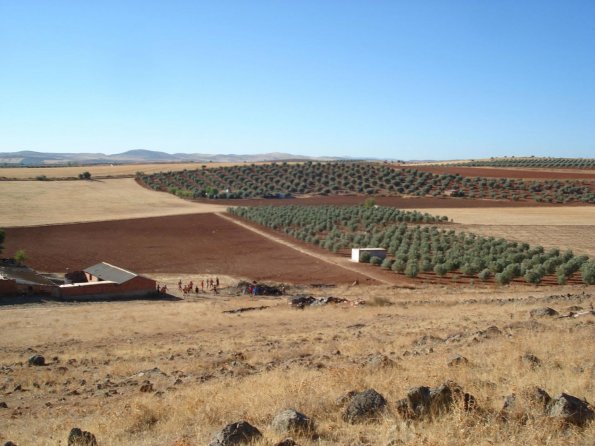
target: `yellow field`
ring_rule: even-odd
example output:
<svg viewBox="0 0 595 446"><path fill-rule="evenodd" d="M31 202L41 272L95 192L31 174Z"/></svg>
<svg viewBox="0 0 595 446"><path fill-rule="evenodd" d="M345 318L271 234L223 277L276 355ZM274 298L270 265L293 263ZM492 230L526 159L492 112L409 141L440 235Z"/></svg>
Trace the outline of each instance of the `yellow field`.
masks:
<svg viewBox="0 0 595 446"><path fill-rule="evenodd" d="M63 178L78 178L79 174L86 171L90 172L93 178L120 177L128 177L133 176L140 171L148 174L165 171L193 170L202 168L203 165L209 168L231 166L246 163L162 163L140 164L112 165L95 165L71 167L35 167L27 168L5 167L0 167L0 178L15 179L21 180L26 179L33 179L43 175L50 179ZM269 164L262 162L252 163L255 164Z"/></svg>
<svg viewBox="0 0 595 446"><path fill-rule="evenodd" d="M225 211L225 206L194 203L183 200L167 193L158 193L141 187L131 178L117 179L82 181L0 181L0 227L25 226L124 219L168 215Z"/></svg>
<svg viewBox="0 0 595 446"><path fill-rule="evenodd" d="M41 304L17 307L0 307L0 331L7 334L0 347L2 401L9 406L2 410L1 441L44 446L65 444L69 430L76 426L94 433L102 446L203 446L226 424L244 419L261 429L265 438L254 446L271 445L289 435L273 432L269 424L277 412L290 406L315 419L317 436L292 435L300 445L495 445L588 445L595 435L595 426L565 429L530 406L526 406L529 419L521 418L521 408L507 423L498 417L505 395L520 394L531 385L542 387L553 397L564 391L592 402L595 398L593 368L594 316L585 315L578 318L533 320L527 312L546 304L564 313L570 304L587 308L595 302L594 297L581 295L584 288L562 287L555 292L565 296L545 300L552 290L540 288L465 289L425 288L410 291L381 286L332 289L332 295L355 299L366 295L367 305L356 307L345 305L308 308L302 311L289 308L282 298L252 300L223 289L221 297L173 302L125 302L74 304ZM395 404L412 386L435 386L452 379L477 399L478 410L467 414L458 408L436 421L405 422L396 412ZM343 421L337 399L348 391L374 388L388 400L388 407L378 421L353 425ZM49 363L46 367L27 367L27 358L34 353L43 354ZM466 365L448 367L447 360L456 352L470 360ZM248 306L264 306L269 308L235 315L221 311ZM535 368L520 359L527 352L539 357L541 365ZM147 380L152 386L146 393L139 389ZM291 292L316 294L316 290L296 289Z"/></svg>
<svg viewBox="0 0 595 446"><path fill-rule="evenodd" d="M457 223L480 225L510 225L521 226L544 225L554 226L579 225L595 225L595 206L577 206L575 207L530 207L478 208L431 208L418 210L437 215L446 215Z"/></svg>

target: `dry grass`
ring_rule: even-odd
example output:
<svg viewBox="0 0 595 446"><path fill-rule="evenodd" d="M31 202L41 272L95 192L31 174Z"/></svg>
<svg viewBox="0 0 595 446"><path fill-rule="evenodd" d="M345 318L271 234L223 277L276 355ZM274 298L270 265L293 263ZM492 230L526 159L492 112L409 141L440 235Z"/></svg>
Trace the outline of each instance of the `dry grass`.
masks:
<svg viewBox="0 0 595 446"><path fill-rule="evenodd" d="M528 310L546 304L562 311L571 304L587 307L595 302L593 297L542 299L553 292L544 288L452 289L438 287L404 290L380 286L332 289L332 295L368 299L376 304L362 307L336 306L291 310L282 299L249 299L245 297L224 297L177 302L136 302L38 305L0 308L0 330L5 334L0 352L2 401L7 402L0 439L22 444L53 445L64 439L73 425L95 432L101 445L203 445L225 424L244 418L262 430L265 437L262 446L283 438L267 427L277 411L291 406L316 419L318 440L297 436L301 445L385 445L393 439L404 445L524 445L529 444L574 445L588 444L595 434L595 424L582 429L563 429L540 414L526 423L498 421L503 396L535 384L554 395L563 391L592 401L595 397L593 350L595 334L593 317L539 320L537 324L529 324ZM482 410L470 415L456 411L435 422L404 423L395 412L393 403L415 385L437 385L448 379L454 380L475 396ZM349 390L373 387L387 398L390 407L379 422L353 425L343 422L335 400ZM59 359L45 368L20 365L34 351ZM396 362L394 367L371 368L364 365L369 354L382 353ZM470 364L452 369L446 365L448 356L456 351L470 360ZM221 313L224 309L264 305L271 308L235 315ZM518 359L528 351L542 359L541 367L531 368ZM146 378L154 384L155 392L140 393L139 386ZM489 338L477 333L493 325L501 331ZM580 293L586 289L565 287L559 293ZM449 342L438 340L459 332L461 339ZM167 375L152 372L139 377L139 372L157 367ZM25 391L12 391L19 384Z"/></svg>
<svg viewBox="0 0 595 446"><path fill-rule="evenodd" d="M540 245L546 248L572 249L575 254L585 254L595 258L595 225L588 226L584 225L570 226L528 225L461 225L459 229L466 231L486 236L493 236L515 241L528 243L534 245Z"/></svg>
<svg viewBox="0 0 595 446"><path fill-rule="evenodd" d="M419 211L426 212L436 215L446 215L457 223L480 225L513 225L520 226L547 225L551 226L584 225L593 225L595 221L595 206L580 206L574 207L568 206L566 207L536 207L472 208L444 208L418 209Z"/></svg>
<svg viewBox="0 0 595 446"><path fill-rule="evenodd" d="M3 211L0 215L0 227L23 226L124 219L156 216L211 212L219 212L225 210L225 206L189 202L166 193L157 193L141 187L132 179L109 179L105 180L81 181L26 181L0 181L0 207Z"/></svg>
<svg viewBox="0 0 595 446"><path fill-rule="evenodd" d="M186 169L190 170L199 169L204 165L208 168L223 167L236 165L245 163L197 163L162 163L140 164L110 165L92 165L72 167L32 167L28 168L6 167L0 167L0 178L23 180L28 179L33 179L43 175L49 179L68 178L78 178L79 174L85 171L90 172L93 178L119 177L133 176L140 171L148 174L165 171L178 171ZM262 162L254 163L255 164L268 164Z"/></svg>

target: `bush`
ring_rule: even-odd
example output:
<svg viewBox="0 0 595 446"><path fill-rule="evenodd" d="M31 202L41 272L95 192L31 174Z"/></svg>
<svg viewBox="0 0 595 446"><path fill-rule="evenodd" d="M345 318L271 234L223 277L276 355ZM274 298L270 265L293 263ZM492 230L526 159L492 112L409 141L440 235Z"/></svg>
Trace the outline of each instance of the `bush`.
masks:
<svg viewBox="0 0 595 446"><path fill-rule="evenodd" d="M509 270L504 270L504 271L495 275L495 279L498 284L503 285L509 284L512 281L513 277L512 272Z"/></svg>
<svg viewBox="0 0 595 446"><path fill-rule="evenodd" d="M391 269L392 265L394 261L388 258L385 258L382 262L381 267L385 269Z"/></svg>
<svg viewBox="0 0 595 446"><path fill-rule="evenodd" d="M491 269L486 268L479 272L478 277L481 280L485 282L489 280L492 274L490 270Z"/></svg>
<svg viewBox="0 0 595 446"><path fill-rule="evenodd" d="M382 264L382 259L379 257L375 256L371 256L371 257L369 261L370 264L378 266Z"/></svg>
<svg viewBox="0 0 595 446"><path fill-rule="evenodd" d="M524 278L527 283L535 284L535 285L540 283L542 279L543 275L538 271L534 269L530 269L529 271L528 269L524 275Z"/></svg>
<svg viewBox="0 0 595 446"><path fill-rule="evenodd" d="M359 261L362 263L370 263L371 258L371 254L368 252L364 252L360 253Z"/></svg>
<svg viewBox="0 0 595 446"><path fill-rule="evenodd" d="M418 265L416 261L409 261L406 266L405 271L405 275L412 278L416 277L418 275L419 269Z"/></svg>
<svg viewBox="0 0 595 446"><path fill-rule="evenodd" d="M585 262L582 266L580 271L582 280L585 284L590 285L595 284L595 259L589 262Z"/></svg>
<svg viewBox="0 0 595 446"><path fill-rule="evenodd" d="M83 180L87 180L91 179L91 173L87 171L84 172L78 175L79 179Z"/></svg>
<svg viewBox="0 0 595 446"><path fill-rule="evenodd" d="M442 277L446 275L448 271L447 266L446 268L445 264L438 264L433 268L434 272L438 277Z"/></svg>

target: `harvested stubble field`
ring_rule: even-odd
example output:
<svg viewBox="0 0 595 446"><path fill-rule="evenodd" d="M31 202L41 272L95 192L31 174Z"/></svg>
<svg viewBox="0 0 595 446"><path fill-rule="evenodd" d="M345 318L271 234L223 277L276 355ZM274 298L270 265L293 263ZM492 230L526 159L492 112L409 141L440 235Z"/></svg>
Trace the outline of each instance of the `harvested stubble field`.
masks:
<svg viewBox="0 0 595 446"><path fill-rule="evenodd" d="M3 211L0 215L0 227L29 226L92 221L114 220L130 218L223 211L224 206L188 202L166 193L156 193L138 186L133 178L123 179L95 180L87 181L33 181L29 182L19 181L0 181L0 207Z"/></svg>
<svg viewBox="0 0 595 446"><path fill-rule="evenodd" d="M519 287L494 291L469 289L425 288L412 291L379 286L331 289L334 296L367 300L363 306L340 304L295 310L283 298L259 299L223 295L215 299L196 299L179 302L135 302L68 304L54 303L0 308L0 328L6 335L0 349L0 382L3 420L0 440L39 445L65 444L69 430L76 425L95 434L100 445L204 445L226 424L244 419L260 429L265 437L254 445L269 445L287 436L270 428L271 419L282 409L292 407L315 419L315 436L292 434L299 445L479 445L508 444L588 445L595 435L594 422L582 428L561 426L557 421L542 414L538 408L520 405L505 419L501 413L505 395L521 394L532 385L541 387L554 397L563 392L591 401L595 400L593 346L595 340L594 317L588 314L575 318L531 317L528 311L546 305L566 314L570 306L589 309L595 302L587 287L563 287L555 291ZM433 420L406 421L396 412L396 404L412 386L436 386L451 379L476 398L476 410L466 412L457 408ZM353 424L344 421L337 399L349 391L374 388L389 402L377 420ZM27 357L35 353L45 355L48 365L41 367L26 366ZM221 312L248 306L267 308L238 314L225 314ZM452 354L463 355L469 362L449 367L447 363ZM297 288L289 292L320 295L320 290ZM528 353L538 359L520 359Z"/></svg>
<svg viewBox="0 0 595 446"><path fill-rule="evenodd" d="M192 163L161 163L139 164L119 164L89 165L73 167L68 166L60 167L4 167L0 168L0 179L33 180L40 176L44 176L49 179L73 178L77 178L80 173L87 171L95 178L122 177L132 177L139 171L147 174L165 171L178 171L186 169L194 169L201 168L203 165L208 168L231 166L244 163L205 163L196 162Z"/></svg>

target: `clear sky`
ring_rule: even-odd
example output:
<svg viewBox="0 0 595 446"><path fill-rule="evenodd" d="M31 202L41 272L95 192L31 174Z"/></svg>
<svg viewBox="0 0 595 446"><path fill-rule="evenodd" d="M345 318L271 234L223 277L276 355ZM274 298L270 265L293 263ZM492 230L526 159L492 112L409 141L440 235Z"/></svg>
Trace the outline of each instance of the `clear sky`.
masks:
<svg viewBox="0 0 595 446"><path fill-rule="evenodd" d="M119 153L133 148L193 153L259 153L279 151L297 154L412 159L453 159L506 155L595 156L595 0L531 0L289 1L158 1L0 0L0 152L22 150Z"/></svg>

